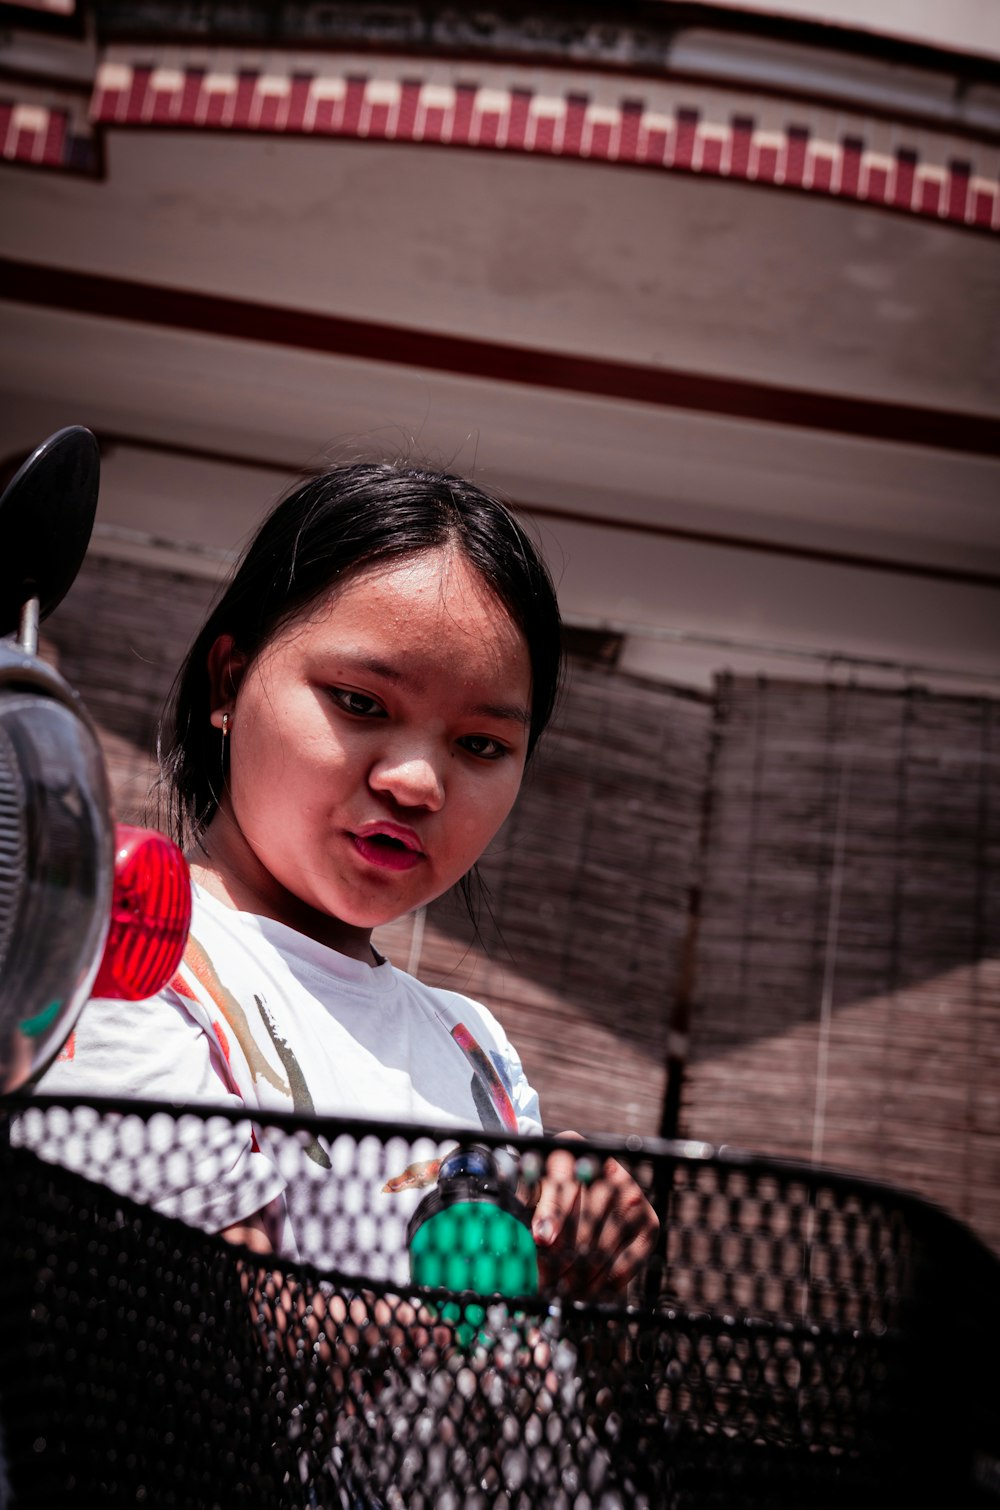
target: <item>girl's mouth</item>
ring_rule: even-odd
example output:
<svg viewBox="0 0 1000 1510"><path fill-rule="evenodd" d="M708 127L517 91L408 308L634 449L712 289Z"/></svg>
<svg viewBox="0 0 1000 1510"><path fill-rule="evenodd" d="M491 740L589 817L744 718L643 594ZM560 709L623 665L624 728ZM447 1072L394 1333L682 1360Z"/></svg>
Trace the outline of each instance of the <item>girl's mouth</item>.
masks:
<svg viewBox="0 0 1000 1510"><path fill-rule="evenodd" d="M402 836L390 831L373 827L365 831L350 834L357 851L367 862L380 868L395 871L409 870L421 862L424 857L423 853L417 845L415 837L408 834Z"/></svg>

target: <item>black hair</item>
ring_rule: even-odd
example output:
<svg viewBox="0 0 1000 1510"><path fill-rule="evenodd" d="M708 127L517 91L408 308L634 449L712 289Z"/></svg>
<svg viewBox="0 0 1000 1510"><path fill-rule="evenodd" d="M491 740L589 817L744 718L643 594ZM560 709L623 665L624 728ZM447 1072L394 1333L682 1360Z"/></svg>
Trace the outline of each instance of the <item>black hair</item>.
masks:
<svg viewBox="0 0 1000 1510"><path fill-rule="evenodd" d="M254 535L191 648L176 681L171 710L161 729L161 780L168 792L168 826L182 846L202 834L216 811L224 773L220 733L211 726L209 652L220 635L232 635L235 648L250 664L282 627L362 568L447 545L456 547L481 576L524 636L531 664L531 700L528 745L529 757L553 712L561 671L561 624L553 585L542 559L524 529L502 503L465 479L421 467L383 462L342 465L300 484L271 511Z"/></svg>

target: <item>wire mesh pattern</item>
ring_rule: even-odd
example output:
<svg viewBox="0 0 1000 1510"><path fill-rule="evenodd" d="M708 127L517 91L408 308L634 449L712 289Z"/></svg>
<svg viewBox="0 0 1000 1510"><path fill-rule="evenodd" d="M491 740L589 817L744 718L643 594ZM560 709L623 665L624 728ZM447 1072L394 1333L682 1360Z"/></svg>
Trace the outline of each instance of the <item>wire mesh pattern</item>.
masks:
<svg viewBox="0 0 1000 1510"><path fill-rule="evenodd" d="M456 1130L281 1117L272 1120L135 1103L127 1107L40 1100L25 1117L5 1103L0 1193L0 1404L12 1504L335 1507L597 1510L747 1506L883 1506L918 1492L954 1506L1000 1500L1000 1391L994 1370L1000 1341L1000 1263L961 1225L919 1199L861 1180L686 1143L574 1143L572 1169L582 1191L599 1188L608 1156L628 1166L660 1216L659 1248L625 1294L579 1302L565 1283L532 1288L528 1269L478 1271L475 1295L455 1287L468 1185L449 1217L438 1270L449 1287L419 1285L408 1269L423 1211L440 1214ZM323 1170L303 1233L322 1263L257 1256L133 1198L182 1188L194 1162L221 1157L228 1137L255 1136L287 1170L303 1158ZM522 1223L556 1144L475 1133L476 1145L497 1152L498 1196L483 1203ZM403 1213L386 1214L405 1185Z"/></svg>

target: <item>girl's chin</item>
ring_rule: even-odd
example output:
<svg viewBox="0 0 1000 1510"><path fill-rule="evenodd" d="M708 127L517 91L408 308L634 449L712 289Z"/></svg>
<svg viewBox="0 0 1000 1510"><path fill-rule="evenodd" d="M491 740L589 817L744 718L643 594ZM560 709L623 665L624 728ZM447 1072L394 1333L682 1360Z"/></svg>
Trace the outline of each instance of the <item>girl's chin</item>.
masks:
<svg viewBox="0 0 1000 1510"><path fill-rule="evenodd" d="M388 926L414 913L430 899L419 898L402 906L361 908L353 907L338 908L335 903L329 906L315 903L309 903L313 910L329 920L332 926L338 926L348 932L360 935L369 934L374 930Z"/></svg>
<svg viewBox="0 0 1000 1510"><path fill-rule="evenodd" d="M395 885L377 888L374 896L358 897L359 888L351 885L335 887L328 894L304 889L297 892L286 886L282 888L293 900L291 911L298 906L318 914L350 932L359 934L390 925L413 913L442 895L441 889L401 886L397 875Z"/></svg>

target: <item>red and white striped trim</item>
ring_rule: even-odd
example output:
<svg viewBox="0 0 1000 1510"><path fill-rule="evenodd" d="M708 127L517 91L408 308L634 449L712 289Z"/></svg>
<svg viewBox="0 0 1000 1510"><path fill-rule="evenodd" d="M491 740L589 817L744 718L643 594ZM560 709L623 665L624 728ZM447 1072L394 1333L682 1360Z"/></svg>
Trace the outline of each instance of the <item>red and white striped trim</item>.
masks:
<svg viewBox="0 0 1000 1510"><path fill-rule="evenodd" d="M62 166L68 129L68 112L37 105L0 99L0 156L9 161L19 161L41 166Z"/></svg>
<svg viewBox="0 0 1000 1510"><path fill-rule="evenodd" d="M621 80L509 70L503 84L490 76L475 84L458 65L434 63L432 78L417 79L413 59L331 59L247 56L246 64L231 52L222 57L207 54L172 65L109 57L98 68L91 115L103 125L183 127L330 136L514 151L690 172L775 187L786 187L889 208L984 230L1000 231L1000 153L990 145L840 113L834 118L828 109L658 81L637 81L623 99Z"/></svg>
<svg viewBox="0 0 1000 1510"><path fill-rule="evenodd" d="M40 167L92 173L97 171L97 151L92 127L87 119L85 99L55 100L35 97L28 91L0 92L0 160Z"/></svg>

